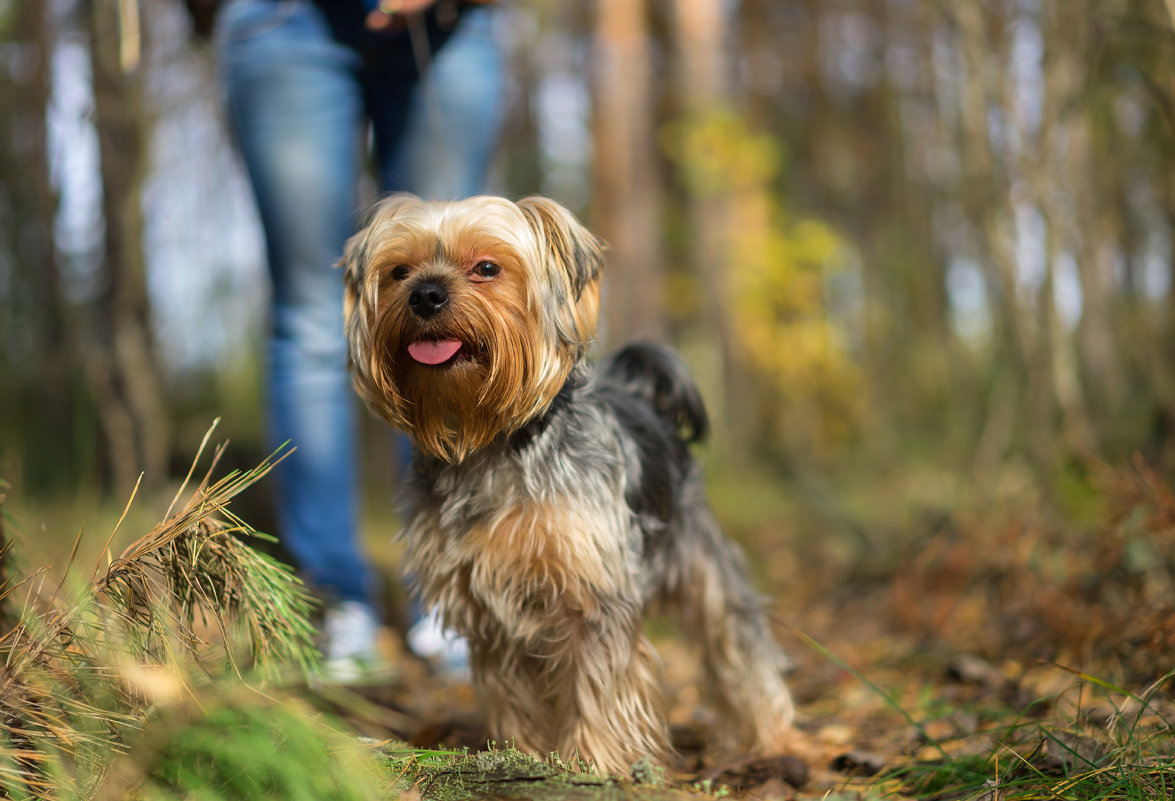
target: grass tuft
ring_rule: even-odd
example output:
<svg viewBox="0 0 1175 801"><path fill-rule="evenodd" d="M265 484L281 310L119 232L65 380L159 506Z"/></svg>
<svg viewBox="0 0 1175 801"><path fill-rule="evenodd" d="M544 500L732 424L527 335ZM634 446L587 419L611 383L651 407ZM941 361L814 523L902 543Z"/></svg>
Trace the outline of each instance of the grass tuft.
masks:
<svg viewBox="0 0 1175 801"><path fill-rule="evenodd" d="M333 795L311 773L331 783L337 743L330 726L303 704L260 690L268 680L304 678L319 662L310 622L311 596L289 568L248 546L248 539L261 536L227 510L232 497L266 475L281 458L279 451L254 469L211 480L223 450L222 445L184 502L179 501L190 481L185 482L162 523L86 575L71 558L60 586L48 587L46 569L19 576L0 514L0 795L9 798L349 798L369 797L355 788L376 785L344 782Z"/></svg>
<svg viewBox="0 0 1175 801"><path fill-rule="evenodd" d="M993 730L975 732L970 740L989 743L986 749L969 748L961 742L948 754L945 744L933 744L942 755L941 759L907 761L870 780L875 787L888 787L895 795L927 801L1028 801L1032 799L1072 799L1076 801L1122 799L1175 799L1175 747L1169 726L1150 717L1144 726L1141 722L1145 708L1160 709L1155 695L1139 709L1137 696L1094 677L1078 674L1081 681L1107 694L1123 713L1133 708L1133 714L1117 714L1101 725L1081 721L1080 716L1002 726ZM1170 699L1164 699L1163 706L1170 707Z"/></svg>

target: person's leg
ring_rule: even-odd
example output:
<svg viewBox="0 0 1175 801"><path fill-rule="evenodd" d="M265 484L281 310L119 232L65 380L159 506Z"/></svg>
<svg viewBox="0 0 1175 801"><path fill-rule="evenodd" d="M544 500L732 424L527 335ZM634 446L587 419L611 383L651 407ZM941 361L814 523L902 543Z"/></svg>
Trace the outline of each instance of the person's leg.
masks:
<svg viewBox="0 0 1175 801"><path fill-rule="evenodd" d="M230 122L252 182L265 235L273 291L272 332L269 344L268 387L269 434L275 447L288 440L295 449L276 469L278 532L310 583L336 601L372 605L372 575L357 545L357 462L355 448L355 405L347 370L343 332L341 272L332 268L353 228L360 125L363 119L355 53L333 41L317 7L309 2L274 2L270 0L232 0L221 12L218 40Z"/></svg>
<svg viewBox="0 0 1175 801"><path fill-rule="evenodd" d="M457 199L482 193L498 137L503 114L504 67L502 50L493 30L497 11L490 6L465 9L456 30L436 54L429 54L426 78L414 87L405 119L405 127L398 140L376 150L384 155L378 167L381 190L408 191L430 200Z"/></svg>

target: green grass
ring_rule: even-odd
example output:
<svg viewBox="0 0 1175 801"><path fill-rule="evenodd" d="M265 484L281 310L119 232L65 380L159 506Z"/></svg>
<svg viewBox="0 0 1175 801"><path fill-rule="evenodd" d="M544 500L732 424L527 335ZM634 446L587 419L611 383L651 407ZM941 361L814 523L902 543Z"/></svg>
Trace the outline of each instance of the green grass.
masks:
<svg viewBox="0 0 1175 801"><path fill-rule="evenodd" d="M1033 720L1035 707L1064 708L1045 698L1033 700L1027 710L1006 709L1004 719L952 741L934 739L915 715L899 706L893 697L848 665L844 667L877 694L915 729L934 756L910 755L874 778L854 781L854 787L890 797L946 801L955 800L1012 801L1044 799L1087 801L1175 798L1175 743L1169 719L1175 708L1170 700L1159 691L1175 674L1166 675L1141 696L1095 677L1074 672L1077 681L1092 689L1116 711L1107 719L1095 721L1090 714L1055 715L1048 720Z"/></svg>
<svg viewBox="0 0 1175 801"><path fill-rule="evenodd" d="M175 707L153 717L126 758L133 781L132 793L145 801L168 801L180 798L197 798L203 801L253 801L257 799L287 799L291 801L365 801L382 797L388 782L372 753L342 727L318 715L314 710L296 699L279 700L265 695L240 691L214 698L196 714L193 708Z"/></svg>

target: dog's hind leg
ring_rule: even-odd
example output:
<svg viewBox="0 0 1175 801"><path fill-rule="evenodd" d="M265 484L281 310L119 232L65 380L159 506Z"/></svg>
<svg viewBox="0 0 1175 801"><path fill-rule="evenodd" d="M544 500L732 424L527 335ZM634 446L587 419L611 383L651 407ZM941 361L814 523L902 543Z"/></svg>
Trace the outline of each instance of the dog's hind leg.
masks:
<svg viewBox="0 0 1175 801"><path fill-rule="evenodd" d="M723 712L739 725L743 746L754 752L764 754L783 752L794 717L794 705L782 674L788 663L770 628L763 600L750 585L745 557L738 545L724 535L706 504L700 480L696 474L688 479L679 530L671 537L662 575L665 599L680 609L690 630L702 644L706 677Z"/></svg>

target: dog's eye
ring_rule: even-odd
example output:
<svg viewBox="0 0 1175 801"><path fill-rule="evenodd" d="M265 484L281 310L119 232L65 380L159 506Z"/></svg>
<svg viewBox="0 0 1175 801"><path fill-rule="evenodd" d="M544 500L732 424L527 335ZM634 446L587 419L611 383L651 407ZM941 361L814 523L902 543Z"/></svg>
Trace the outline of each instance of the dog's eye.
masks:
<svg viewBox="0 0 1175 801"><path fill-rule="evenodd" d="M406 265L398 265L391 271L392 278L398 281L401 281L407 278L410 272L410 268Z"/></svg>
<svg viewBox="0 0 1175 801"><path fill-rule="evenodd" d="M475 280L489 280L499 275L502 269L499 265L489 261L482 261L475 265L472 271L472 275Z"/></svg>

